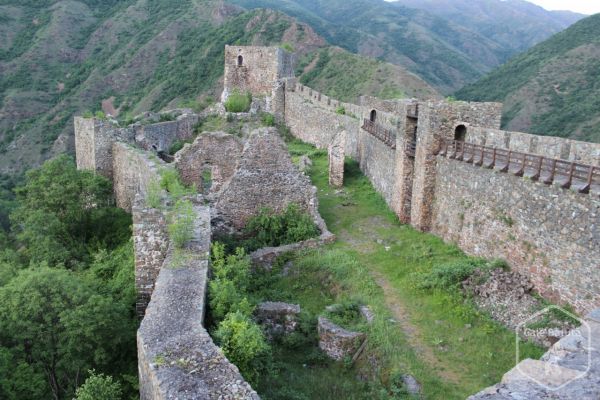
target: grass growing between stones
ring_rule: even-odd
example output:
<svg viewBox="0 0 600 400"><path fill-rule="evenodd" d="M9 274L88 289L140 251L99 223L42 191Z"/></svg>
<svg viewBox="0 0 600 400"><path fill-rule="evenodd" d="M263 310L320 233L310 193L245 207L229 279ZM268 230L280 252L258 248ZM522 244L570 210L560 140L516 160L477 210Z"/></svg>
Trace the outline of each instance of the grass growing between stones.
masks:
<svg viewBox="0 0 600 400"><path fill-rule="evenodd" d="M424 397L434 399L461 399L499 381L504 373L513 367L515 362L515 334L504 328L479 311L455 289L420 289L414 280L415 273L427 273L437 266L451 262L473 261L455 246L447 244L435 236L421 233L398 223L396 218L354 162L348 162L343 190L332 189L328 185L326 153L306 144L294 141L289 146L292 156L309 155L314 163L310 173L313 182L318 188L320 211L331 231L338 235L338 242L324 249L300 256L294 263L303 267L298 269L298 279L288 276L272 287L273 293L299 303L304 309L317 313L326 303L345 298L357 299L371 306L378 316L374 325L368 329L369 343L367 354L380 354L381 375L388 390L394 389L389 384L397 373L411 373L423 384ZM319 377L324 381L329 381L327 373L312 375L310 369L294 367L293 359L289 359L288 368L289 375L281 378L287 387L292 387L295 378L305 386L319 387ZM539 358L544 350L532 344L527 344L521 348L521 358ZM316 274L330 274L332 294L326 292L322 282L329 282L322 277L311 279L311 268L317 268ZM333 391L325 395L307 398L334 398ZM358 370L365 361L359 360ZM286 360L285 351L280 358Z"/></svg>

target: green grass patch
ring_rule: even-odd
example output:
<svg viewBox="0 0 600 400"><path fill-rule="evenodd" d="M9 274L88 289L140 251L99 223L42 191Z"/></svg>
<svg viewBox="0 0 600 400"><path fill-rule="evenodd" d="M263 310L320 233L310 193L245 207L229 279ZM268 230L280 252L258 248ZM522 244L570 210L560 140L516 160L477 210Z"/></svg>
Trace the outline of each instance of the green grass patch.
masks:
<svg viewBox="0 0 600 400"><path fill-rule="evenodd" d="M397 369L410 372L423 384L426 398L439 399L462 399L500 380L503 374L514 366L515 350L515 334L504 328L480 311L457 288L457 282L476 267L486 265L484 261L468 257L457 247L429 234L424 234L398 222L396 217L360 170L356 162L348 160L346 165L344 190L340 192L328 187L327 157L325 153L301 142L291 141L288 145L292 156L309 155L314 163L309 175L318 189L320 212L332 232L338 235L338 241L330 247L341 257L351 257L354 266L345 278L339 275L335 277L336 288L341 288L341 293L353 293L355 301L360 301L373 307L374 312L389 315L381 289L373 283L373 276L385 279L388 293L401 303L422 344L431 349L437 361L433 366L416 356L407 344L403 331L397 324L379 328L387 334L370 333L369 338L371 351L379 351L383 354L388 377ZM539 358L544 350L530 343L522 347L522 357ZM421 274L430 281L426 290L415 285L415 274ZM365 297L356 295L360 286L372 286ZM319 298L316 293L308 292L308 304ZM320 261L321 269L328 265L326 261ZM304 278L301 285L311 285Z"/></svg>
<svg viewBox="0 0 600 400"><path fill-rule="evenodd" d="M252 101L252 97L250 93L243 94L238 91L233 91L229 96L225 102L224 105L227 111L234 113L249 112Z"/></svg>

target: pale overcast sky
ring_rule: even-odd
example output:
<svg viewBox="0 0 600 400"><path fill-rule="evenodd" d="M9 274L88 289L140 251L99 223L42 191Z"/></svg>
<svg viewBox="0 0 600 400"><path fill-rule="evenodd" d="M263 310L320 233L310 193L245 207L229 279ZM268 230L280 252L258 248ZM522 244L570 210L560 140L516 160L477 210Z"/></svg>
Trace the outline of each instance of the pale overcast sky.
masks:
<svg viewBox="0 0 600 400"><path fill-rule="evenodd" d="M600 0L526 0L541 6L549 10L568 10L585 14L590 14L600 13ZM397 1L395 0L385 0L388 1Z"/></svg>
<svg viewBox="0 0 600 400"><path fill-rule="evenodd" d="M594 14L600 12L600 0L527 0L533 3L537 4L549 10L569 10L581 13L588 14Z"/></svg>

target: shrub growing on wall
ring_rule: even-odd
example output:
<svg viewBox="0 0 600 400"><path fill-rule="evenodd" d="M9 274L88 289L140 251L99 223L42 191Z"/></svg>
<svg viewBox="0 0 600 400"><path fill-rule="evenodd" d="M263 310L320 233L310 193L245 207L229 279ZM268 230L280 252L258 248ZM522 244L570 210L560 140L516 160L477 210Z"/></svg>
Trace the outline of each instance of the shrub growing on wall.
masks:
<svg viewBox="0 0 600 400"><path fill-rule="evenodd" d="M238 367L244 378L252 384L256 382L267 360L270 349L259 326L255 323L246 315L243 312L237 311L229 313L219 326L215 333L215 337L226 357Z"/></svg>
<svg viewBox="0 0 600 400"><path fill-rule="evenodd" d="M276 214L273 210L265 208L259 214L249 220L244 230L246 235L251 237L244 242L244 247L250 251L265 247L278 246L297 242L309 239L318 235L319 231L310 215L304 212L295 204L290 204L282 214Z"/></svg>
<svg viewBox="0 0 600 400"><path fill-rule="evenodd" d="M224 105L227 111L235 113L248 112L250 108L252 100L252 97L250 93L242 94L238 91L234 91L229 96Z"/></svg>

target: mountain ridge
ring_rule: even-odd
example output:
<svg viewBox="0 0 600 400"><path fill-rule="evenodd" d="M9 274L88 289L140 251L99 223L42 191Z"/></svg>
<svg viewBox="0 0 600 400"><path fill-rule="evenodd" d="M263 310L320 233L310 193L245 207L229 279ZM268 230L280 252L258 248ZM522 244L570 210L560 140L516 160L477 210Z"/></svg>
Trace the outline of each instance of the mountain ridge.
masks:
<svg viewBox="0 0 600 400"><path fill-rule="evenodd" d="M467 86L456 93L456 97L463 100L504 102L503 126L507 129L564 137L587 141L600 142L600 63L600 13L586 18L511 60L477 82Z"/></svg>

